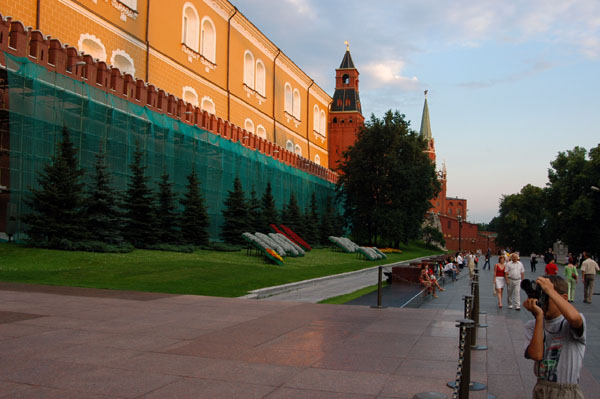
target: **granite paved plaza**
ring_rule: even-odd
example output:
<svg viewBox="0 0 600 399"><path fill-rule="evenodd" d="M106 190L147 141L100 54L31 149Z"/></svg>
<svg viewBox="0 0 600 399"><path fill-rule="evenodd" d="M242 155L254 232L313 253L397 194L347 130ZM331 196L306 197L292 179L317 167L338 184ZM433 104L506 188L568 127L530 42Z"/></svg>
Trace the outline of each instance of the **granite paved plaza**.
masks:
<svg viewBox="0 0 600 399"><path fill-rule="evenodd" d="M0 397L15 398L311 398L411 398L418 392L436 391L451 395L445 383L455 378L458 355L456 319L462 318L461 295L468 291L468 278L449 285L439 299L428 301L420 308L397 308L375 309L364 306L321 305L291 301L266 301L37 286L0 283ZM488 330L480 329L479 343L489 345L489 351L473 352L472 380L484 383L497 398L529 398L533 380L531 363L522 358L524 312L496 311L492 303L482 294L482 308L487 311ZM587 332L593 348L586 356L586 362L597 363L597 314L587 314L592 329ZM582 384L587 398L594 398L600 387L587 363L582 375ZM487 398L487 391L471 392L471 398Z"/></svg>

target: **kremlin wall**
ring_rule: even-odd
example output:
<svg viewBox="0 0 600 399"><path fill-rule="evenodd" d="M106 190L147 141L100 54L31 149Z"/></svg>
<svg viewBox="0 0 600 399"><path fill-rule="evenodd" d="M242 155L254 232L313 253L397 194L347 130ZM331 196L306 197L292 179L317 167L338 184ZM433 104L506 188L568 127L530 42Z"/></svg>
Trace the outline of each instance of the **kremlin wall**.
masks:
<svg viewBox="0 0 600 399"><path fill-rule="evenodd" d="M302 209L314 191L320 202L334 195L335 172L344 150L355 142L357 132L364 124L359 94L359 76L348 47L336 74L336 87L332 98L227 0L205 0L158 2L130 0L4 0L0 8L0 65L5 71L0 77L0 232L21 229L13 223L24 211L24 198L28 188L35 185L36 173L52 154L59 130L65 125L79 134L82 162L89 167L100 142L107 141L118 186L126 185L127 165L136 143L142 143L151 175L156 180L163 170L175 177L175 189L185 186L182 178L192 167L199 168L208 204L221 204L234 176L240 176L248 192L252 186L260 196L267 179L272 183L279 207L295 192ZM495 249L490 235L477 231L477 226L467 222L467 199L446 197L446 166L438 173L442 188L437 198L431 200L435 223L442 231L449 250ZM425 99L420 135L429 141L428 155L435 163L435 145L430 126L428 105ZM216 238L221 221L219 205L211 206L211 237Z"/></svg>

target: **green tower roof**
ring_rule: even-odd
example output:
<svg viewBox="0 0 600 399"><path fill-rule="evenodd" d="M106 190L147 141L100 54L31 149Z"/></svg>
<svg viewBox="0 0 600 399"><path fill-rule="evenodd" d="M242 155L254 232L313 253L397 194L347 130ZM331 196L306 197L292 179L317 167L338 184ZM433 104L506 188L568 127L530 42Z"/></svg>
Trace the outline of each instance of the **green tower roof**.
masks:
<svg viewBox="0 0 600 399"><path fill-rule="evenodd" d="M424 138L424 139L431 140L432 138L431 128L430 123L429 113L427 101L427 91L425 91L425 99L422 117L420 132L420 136Z"/></svg>

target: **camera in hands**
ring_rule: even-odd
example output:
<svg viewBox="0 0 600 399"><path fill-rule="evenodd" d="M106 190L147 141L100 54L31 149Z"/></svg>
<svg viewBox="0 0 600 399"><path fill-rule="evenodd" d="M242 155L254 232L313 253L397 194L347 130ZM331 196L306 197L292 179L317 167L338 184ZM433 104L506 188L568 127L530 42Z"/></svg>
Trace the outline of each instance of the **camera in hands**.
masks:
<svg viewBox="0 0 600 399"><path fill-rule="evenodd" d="M528 298L532 298L537 299L537 305L543 309L547 300L547 295L543 291L540 285L535 282L535 281L527 279L523 279L521 283L521 287L527 294Z"/></svg>

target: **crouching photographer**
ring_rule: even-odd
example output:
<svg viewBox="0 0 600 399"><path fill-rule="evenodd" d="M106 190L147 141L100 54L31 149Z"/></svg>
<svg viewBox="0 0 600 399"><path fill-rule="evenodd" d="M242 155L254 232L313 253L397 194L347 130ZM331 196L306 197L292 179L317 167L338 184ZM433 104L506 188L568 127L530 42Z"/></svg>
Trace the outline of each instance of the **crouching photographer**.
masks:
<svg viewBox="0 0 600 399"><path fill-rule="evenodd" d="M554 276L538 277L536 281L524 280L521 285L528 295L527 300L523 303L524 308L531 312L535 319L525 323L526 333L528 343L525 350L525 357L535 361L534 373L539 378L533 392L533 399L580 399L584 397L578 383L586 345L586 320L568 300L566 281L562 277Z"/></svg>

